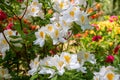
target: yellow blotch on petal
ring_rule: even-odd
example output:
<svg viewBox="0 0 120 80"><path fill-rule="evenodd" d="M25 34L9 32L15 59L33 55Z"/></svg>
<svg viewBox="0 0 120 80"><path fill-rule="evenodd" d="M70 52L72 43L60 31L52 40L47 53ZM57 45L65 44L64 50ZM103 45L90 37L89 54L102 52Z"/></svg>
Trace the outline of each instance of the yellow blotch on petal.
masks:
<svg viewBox="0 0 120 80"><path fill-rule="evenodd" d="M56 24L59 29L60 27L62 26L58 23Z"/></svg>
<svg viewBox="0 0 120 80"><path fill-rule="evenodd" d="M4 38L4 40L2 40L2 44L7 44L7 42Z"/></svg>
<svg viewBox="0 0 120 80"><path fill-rule="evenodd" d="M69 13L71 17L74 17L75 13L74 15L74 11L70 11Z"/></svg>
<svg viewBox="0 0 120 80"><path fill-rule="evenodd" d="M64 63L63 61L59 61L58 63L60 67L62 67Z"/></svg>
<svg viewBox="0 0 120 80"><path fill-rule="evenodd" d="M31 3L35 6L37 6L38 2L33 2Z"/></svg>
<svg viewBox="0 0 120 80"><path fill-rule="evenodd" d="M3 68L1 71L2 75L6 74L5 73L5 70Z"/></svg>
<svg viewBox="0 0 120 80"><path fill-rule="evenodd" d="M87 53L85 53L84 56L86 60L89 58L89 54Z"/></svg>
<svg viewBox="0 0 120 80"><path fill-rule="evenodd" d="M44 38L45 35L43 31L42 31L40 32L39 33L40 37L43 38Z"/></svg>
<svg viewBox="0 0 120 80"><path fill-rule="evenodd" d="M59 36L59 31L57 30L55 30L55 37L58 38Z"/></svg>
<svg viewBox="0 0 120 80"><path fill-rule="evenodd" d="M70 56L69 55L65 55L64 58L68 64L69 62L70 64Z"/></svg>
<svg viewBox="0 0 120 80"><path fill-rule="evenodd" d="M53 26L48 26L48 30L51 31L53 30Z"/></svg>
<svg viewBox="0 0 120 80"><path fill-rule="evenodd" d="M40 63L37 61L34 62L35 66L36 65Z"/></svg>
<svg viewBox="0 0 120 80"><path fill-rule="evenodd" d="M59 5L61 9L64 7L64 3L62 1Z"/></svg>
<svg viewBox="0 0 120 80"><path fill-rule="evenodd" d="M80 19L84 25L85 22L85 17L83 16L82 15Z"/></svg>
<svg viewBox="0 0 120 80"><path fill-rule="evenodd" d="M8 31L8 35L10 36L14 33L12 31Z"/></svg>
<svg viewBox="0 0 120 80"><path fill-rule="evenodd" d="M37 10L34 8L32 8L31 11L34 12Z"/></svg>
<svg viewBox="0 0 120 80"><path fill-rule="evenodd" d="M108 73L107 75L107 79L109 80L113 80L115 76L113 73Z"/></svg>

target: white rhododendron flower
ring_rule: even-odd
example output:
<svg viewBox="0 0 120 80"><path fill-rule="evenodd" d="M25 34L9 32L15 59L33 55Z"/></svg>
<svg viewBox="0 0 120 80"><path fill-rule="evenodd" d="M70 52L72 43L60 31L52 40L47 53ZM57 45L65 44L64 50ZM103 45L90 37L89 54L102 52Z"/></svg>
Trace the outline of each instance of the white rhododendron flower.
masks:
<svg viewBox="0 0 120 80"><path fill-rule="evenodd" d="M9 45L4 37L2 33L0 33L0 51L2 54L3 59L4 58L6 53L5 53L8 49L9 51L10 46L9 48Z"/></svg>
<svg viewBox="0 0 120 80"><path fill-rule="evenodd" d="M95 55L94 54L90 54L90 52L80 51L77 55L77 57L80 63L87 61L93 64L97 63L96 62Z"/></svg>
<svg viewBox="0 0 120 80"><path fill-rule="evenodd" d="M71 22L76 21L80 12L80 7L72 6L70 6L67 10L61 13L62 16L63 14L63 19L67 22Z"/></svg>
<svg viewBox="0 0 120 80"><path fill-rule="evenodd" d="M64 61L66 66L65 67L69 70L76 69L80 68L80 65L78 61L77 60L77 55L75 54L71 54L66 52L62 52L60 58L62 58Z"/></svg>
<svg viewBox="0 0 120 80"><path fill-rule="evenodd" d="M6 29L8 30L4 30L4 33L7 39L10 40L11 39L10 36L16 36L16 31L10 30L12 29Z"/></svg>
<svg viewBox="0 0 120 80"><path fill-rule="evenodd" d="M55 55L53 59L54 61L54 66L57 68L58 72L56 72L60 75L64 75L63 74L65 71L64 66L65 68L65 65L64 60L57 55Z"/></svg>
<svg viewBox="0 0 120 80"><path fill-rule="evenodd" d="M68 0L51 0L54 4L53 3L53 7L56 11L60 12L65 10L69 8L70 4L70 1Z"/></svg>
<svg viewBox="0 0 120 80"><path fill-rule="evenodd" d="M99 72L94 72L94 76L95 74L94 79L95 80L119 80L120 78L119 79L119 74L115 73L115 69L116 70L114 67L110 66L104 67L106 66L102 66L102 67Z"/></svg>
<svg viewBox="0 0 120 80"><path fill-rule="evenodd" d="M2 54L2 58L3 60L6 54L6 51L10 49L8 48L10 48L8 43L4 37L2 33L0 33L0 51Z"/></svg>
<svg viewBox="0 0 120 80"><path fill-rule="evenodd" d="M39 3L38 0L33 0L29 6L28 7L26 13L24 17L27 18L32 16L33 17L41 17L39 18L44 19L44 13L42 9L42 3ZM24 11L21 12L23 12L22 16L24 13ZM24 5L23 6L24 8Z"/></svg>
<svg viewBox="0 0 120 80"><path fill-rule="evenodd" d="M58 23L60 24L58 25L62 27L58 27L65 31L65 33L68 32L68 31L71 27L72 22L70 21L68 22L66 18L62 17L60 17L60 19Z"/></svg>
<svg viewBox="0 0 120 80"><path fill-rule="evenodd" d="M8 71L8 69L0 68L0 78L8 79L12 78Z"/></svg>
<svg viewBox="0 0 120 80"><path fill-rule="evenodd" d="M63 30L55 29L53 33L52 32L51 37L53 40L53 45L59 44L58 43L58 42L62 42L62 43L66 42L66 39L64 37L64 31Z"/></svg>
<svg viewBox="0 0 120 80"><path fill-rule="evenodd" d="M48 56L46 57L42 60L40 60L41 70L40 69L39 74L50 74L49 78L53 77L55 74L55 70L51 68L47 68L50 67L54 66L53 65L52 57Z"/></svg>
<svg viewBox="0 0 120 80"><path fill-rule="evenodd" d="M59 19L61 15L60 14L55 12L54 14L53 12L53 16L54 17L50 18L51 23L55 22L59 22Z"/></svg>
<svg viewBox="0 0 120 80"><path fill-rule="evenodd" d="M30 66L31 70L28 71L28 74L33 75L34 75L34 73L38 71L40 67L40 65L39 54L35 59L31 61Z"/></svg>
<svg viewBox="0 0 120 80"><path fill-rule="evenodd" d="M0 33L0 51L2 53L2 58L4 59L5 56L6 54L6 51L9 50L10 47L9 47L9 44L7 43L11 41L15 41L15 39L11 38L10 36L18 36L16 35L16 31L14 31L10 29L4 30L4 32L3 32L5 36L5 37L3 35L2 33ZM21 47L22 45L20 43L15 43L13 44L15 46ZM21 38L19 38L19 40L21 40ZM6 37L6 39L5 38ZM18 38L16 40L18 39ZM8 41L8 42L7 42Z"/></svg>
<svg viewBox="0 0 120 80"><path fill-rule="evenodd" d="M53 24L48 24L45 26L46 28L45 32L50 35L54 32L55 28L55 25Z"/></svg>
<svg viewBox="0 0 120 80"><path fill-rule="evenodd" d="M74 5L83 6L85 7L87 5L86 0L75 0L71 3Z"/></svg>
<svg viewBox="0 0 120 80"><path fill-rule="evenodd" d="M42 47L43 47L45 43L45 37L46 33L45 32L45 28L44 27L40 28L37 32L35 32L36 39L37 38L34 42L34 44L39 44L41 48Z"/></svg>
<svg viewBox="0 0 120 80"><path fill-rule="evenodd" d="M88 16L90 14L85 13L87 12L81 11L78 16L77 20L75 21L79 26L80 24L81 28L83 31L87 29L92 29L94 27L90 26Z"/></svg>

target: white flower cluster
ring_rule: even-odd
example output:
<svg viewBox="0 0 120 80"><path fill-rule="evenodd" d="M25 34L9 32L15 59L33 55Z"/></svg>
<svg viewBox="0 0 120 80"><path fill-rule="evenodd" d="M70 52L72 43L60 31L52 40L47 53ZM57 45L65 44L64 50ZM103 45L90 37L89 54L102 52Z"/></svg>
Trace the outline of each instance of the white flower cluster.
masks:
<svg viewBox="0 0 120 80"><path fill-rule="evenodd" d="M80 25L83 30L90 29L92 28L89 24L88 14L85 12L80 10L81 6L80 8L80 5L84 5L86 4L86 0L74 0L74 2L71 2L71 0L51 0L54 4L53 3L53 7L57 12L54 13L52 18L50 19L51 23L46 25L47 26L43 26L36 32L35 33L37 39L34 42L34 44L39 44L41 48L42 46L43 48L43 46L45 42L45 38L46 34L50 36L52 38L53 42L54 45L60 42L64 43L65 42L68 40L65 38L69 36L69 34L68 34L71 27L72 27L72 23L75 22L79 25ZM33 0L32 4L35 1Z"/></svg>
<svg viewBox="0 0 120 80"><path fill-rule="evenodd" d="M84 63L84 62L88 61L92 63L92 64L96 63L96 61L93 54L88 53L90 52L85 52L81 53L81 52L77 54L72 54L65 52L63 52L59 55L55 55L52 57L53 56L48 56L43 59L39 60L39 56L32 61L31 62L30 64L31 70L30 70L27 72L31 75L33 75L38 72L38 74L50 74L50 77L49 78L53 77L55 74L62 75L64 74L66 68L68 70L72 70L74 69L78 71L80 71L84 73L86 73L86 67L83 67ZM82 54L82 56L78 56L80 55ZM52 68L55 67L55 69Z"/></svg>
<svg viewBox="0 0 120 80"><path fill-rule="evenodd" d="M38 0L33 0L28 7L26 13L24 17L27 18L32 16L33 17L41 17L39 18L44 19L44 13L42 9L42 3L39 3ZM26 7L24 4L22 6L23 8ZM23 15L25 11L21 11L23 12L22 15Z"/></svg>
<svg viewBox="0 0 120 80"><path fill-rule="evenodd" d="M95 80L120 80L120 74L116 73L115 72L116 68L115 68L111 66L106 66L108 67L103 66L102 67L99 72L94 72L94 76L95 74L94 79Z"/></svg>
<svg viewBox="0 0 120 80"><path fill-rule="evenodd" d="M10 79L11 77L12 76L8 73L8 69L5 69L0 67L0 80L4 79L2 80L6 79Z"/></svg>

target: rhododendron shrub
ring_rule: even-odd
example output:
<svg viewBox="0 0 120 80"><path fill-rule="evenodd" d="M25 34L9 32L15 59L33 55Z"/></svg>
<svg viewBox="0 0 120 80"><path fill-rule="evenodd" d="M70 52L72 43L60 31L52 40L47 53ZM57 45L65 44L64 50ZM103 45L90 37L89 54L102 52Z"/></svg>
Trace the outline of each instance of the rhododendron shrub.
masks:
<svg viewBox="0 0 120 80"><path fill-rule="evenodd" d="M98 18L102 13L100 7L99 0L94 0L96 1L90 0L0 0L0 64L0 79L19 80L23 79L24 80L85 80L99 80L103 79L108 80L119 80L120 76L119 71L120 65L119 67L120 62L119 57L120 56L119 51L119 41L117 41L119 32L115 34L115 30L112 35L112 29L107 31L106 28L103 28L96 24L92 25L90 23L91 19ZM112 24L120 19L118 17L112 16L109 21ZM107 33L110 36L106 36ZM113 41L113 40L114 38L117 38Z"/></svg>

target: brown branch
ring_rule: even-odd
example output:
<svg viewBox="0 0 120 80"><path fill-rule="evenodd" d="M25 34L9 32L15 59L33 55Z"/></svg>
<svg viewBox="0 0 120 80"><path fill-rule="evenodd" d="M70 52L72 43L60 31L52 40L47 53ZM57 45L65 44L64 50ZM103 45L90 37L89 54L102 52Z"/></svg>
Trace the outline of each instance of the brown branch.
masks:
<svg viewBox="0 0 120 80"><path fill-rule="evenodd" d="M22 19L26 13L27 12L28 4L28 0L27 1L27 2L25 10L21 18Z"/></svg>
<svg viewBox="0 0 120 80"><path fill-rule="evenodd" d="M14 52L17 54L17 52L14 48L9 42L6 37L3 31L2 32L2 33L6 41Z"/></svg>

